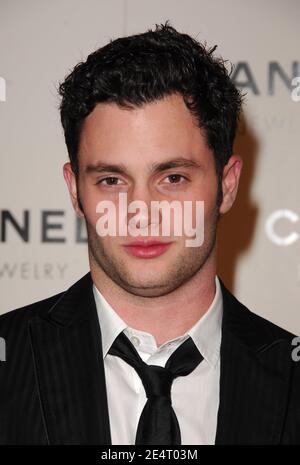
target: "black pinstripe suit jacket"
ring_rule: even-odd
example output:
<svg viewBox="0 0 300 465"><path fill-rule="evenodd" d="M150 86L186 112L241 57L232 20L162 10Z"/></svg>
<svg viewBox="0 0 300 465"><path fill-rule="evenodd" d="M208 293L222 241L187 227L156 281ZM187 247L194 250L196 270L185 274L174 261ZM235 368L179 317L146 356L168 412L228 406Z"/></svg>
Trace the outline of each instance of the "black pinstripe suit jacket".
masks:
<svg viewBox="0 0 300 465"><path fill-rule="evenodd" d="M93 295L91 277L89 272L65 292L5 314L0 317L0 336L6 339L6 361L0 362L0 444L111 444L110 430L105 377L102 353L101 333ZM216 438L216 444L300 444L300 363L294 362L291 356L293 335L249 311L225 287L221 280L224 308L221 349L220 400Z"/></svg>

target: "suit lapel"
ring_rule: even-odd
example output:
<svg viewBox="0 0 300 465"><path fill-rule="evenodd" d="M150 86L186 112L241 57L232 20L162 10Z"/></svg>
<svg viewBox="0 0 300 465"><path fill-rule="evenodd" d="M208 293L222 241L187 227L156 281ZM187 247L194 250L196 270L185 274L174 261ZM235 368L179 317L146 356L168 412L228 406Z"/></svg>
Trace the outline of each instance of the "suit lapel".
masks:
<svg viewBox="0 0 300 465"><path fill-rule="evenodd" d="M53 307L42 316L37 316L29 321L29 332L43 418L49 444L111 444L110 430L100 328L92 290L92 282L90 272L63 294Z"/></svg>
<svg viewBox="0 0 300 465"><path fill-rule="evenodd" d="M253 314L240 303L225 287L221 281L224 308L222 330L221 355L220 400L216 438L216 444L279 444L287 405L291 363L291 355L290 346L282 336L283 332L267 322L261 325L260 317Z"/></svg>

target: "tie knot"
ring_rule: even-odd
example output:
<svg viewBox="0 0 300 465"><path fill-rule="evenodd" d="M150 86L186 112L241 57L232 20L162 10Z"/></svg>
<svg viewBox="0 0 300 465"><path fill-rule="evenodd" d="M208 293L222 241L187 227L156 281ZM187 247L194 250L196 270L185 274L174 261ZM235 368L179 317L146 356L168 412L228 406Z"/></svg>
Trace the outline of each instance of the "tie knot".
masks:
<svg viewBox="0 0 300 465"><path fill-rule="evenodd" d="M169 370L160 366L152 365L148 365L144 362L138 366L136 366L136 370L140 377L144 386L147 398L154 396L159 396L166 397L171 399L171 389L172 383L175 377Z"/></svg>
<svg viewBox="0 0 300 465"><path fill-rule="evenodd" d="M137 372L140 377L145 389L147 397L156 396L161 396L170 398L172 382L177 376L185 376L195 369L203 358L194 343L190 337L175 350L168 360L165 367L147 364L143 361L134 347L125 334L123 332L118 335L108 352L121 358L133 367Z"/></svg>

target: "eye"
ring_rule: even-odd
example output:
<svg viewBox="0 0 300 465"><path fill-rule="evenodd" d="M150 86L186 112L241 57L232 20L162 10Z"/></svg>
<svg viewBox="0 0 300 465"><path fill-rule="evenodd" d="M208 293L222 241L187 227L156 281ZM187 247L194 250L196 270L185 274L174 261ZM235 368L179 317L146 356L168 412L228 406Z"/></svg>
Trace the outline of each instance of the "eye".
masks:
<svg viewBox="0 0 300 465"><path fill-rule="evenodd" d="M178 184L181 183L177 181L179 181L179 178L181 178L185 180L186 180L188 179L184 176L176 173L172 174L171 174L166 177L166 179L169 178L171 182L169 183L172 184Z"/></svg>
<svg viewBox="0 0 300 465"><path fill-rule="evenodd" d="M117 183L119 180L120 179L114 176L110 176L105 178L104 178L98 181L96 184L102 184L110 186L117 185ZM103 182L106 181L106 183Z"/></svg>

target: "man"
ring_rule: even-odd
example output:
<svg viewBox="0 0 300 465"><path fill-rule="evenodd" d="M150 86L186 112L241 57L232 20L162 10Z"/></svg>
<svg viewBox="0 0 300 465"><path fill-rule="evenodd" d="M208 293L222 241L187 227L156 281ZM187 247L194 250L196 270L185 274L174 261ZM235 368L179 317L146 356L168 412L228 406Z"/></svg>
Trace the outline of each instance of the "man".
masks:
<svg viewBox="0 0 300 465"><path fill-rule="evenodd" d="M232 151L242 97L231 81L222 60L189 36L178 32L167 23L145 33L118 39L91 54L84 63L79 63L60 86L62 120L70 161L64 165L63 172L76 214L86 221L90 272L64 292L0 316L0 334L6 341L6 362L1 364L0 395L0 444L294 444L300 442L299 367L292 359L291 334L249 311L226 288L216 273L216 233L219 216L229 211L236 198L243 160ZM126 207L137 200L150 208L155 201L191 203L190 218L195 233L205 226L200 245L187 246L188 228L180 235L175 235L175 219L171 218L169 235L154 235L155 227L160 228L167 209L162 209L156 217L144 212L134 223L131 209L127 210L126 226L136 234L103 234L103 223L99 223L100 204L114 206L115 218L124 218L124 208L120 205L121 194L126 195ZM197 223L197 204L200 200L204 204L202 222Z"/></svg>

